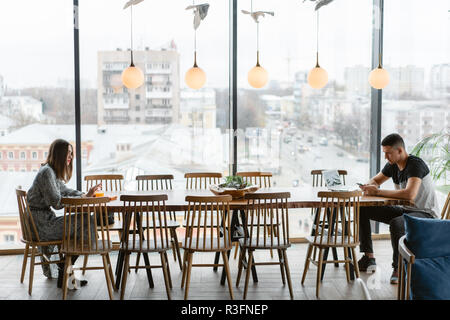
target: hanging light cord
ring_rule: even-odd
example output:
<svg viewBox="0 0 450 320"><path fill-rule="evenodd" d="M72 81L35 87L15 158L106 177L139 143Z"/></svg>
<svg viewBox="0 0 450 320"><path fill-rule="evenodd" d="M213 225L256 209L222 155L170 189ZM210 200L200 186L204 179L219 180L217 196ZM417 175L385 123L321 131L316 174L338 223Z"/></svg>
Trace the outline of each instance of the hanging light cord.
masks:
<svg viewBox="0 0 450 320"><path fill-rule="evenodd" d="M197 51L196 40L197 36L196 35L197 31L194 26L194 67L198 67L197 62ZM195 0L193 0L193 5L195 5Z"/></svg>
<svg viewBox="0 0 450 320"><path fill-rule="evenodd" d="M381 69L382 67L382 26L381 28L382 18L381 13L378 15L380 16L379 35L379 63L378 68Z"/></svg>
<svg viewBox="0 0 450 320"><path fill-rule="evenodd" d="M130 6L131 10L131 29L130 27L131 33L131 38L130 36L131 40L131 64L130 66L134 67L133 56L133 5Z"/></svg>
<svg viewBox="0 0 450 320"><path fill-rule="evenodd" d="M259 42L259 23L260 22L256 21L257 27L257 62L256 66L260 66L259 59L259 45L260 47ZM253 14L253 0L251 0L251 14Z"/></svg>
<svg viewBox="0 0 450 320"><path fill-rule="evenodd" d="M317 17L316 36L316 67L320 67L319 64L319 10L317 10Z"/></svg>

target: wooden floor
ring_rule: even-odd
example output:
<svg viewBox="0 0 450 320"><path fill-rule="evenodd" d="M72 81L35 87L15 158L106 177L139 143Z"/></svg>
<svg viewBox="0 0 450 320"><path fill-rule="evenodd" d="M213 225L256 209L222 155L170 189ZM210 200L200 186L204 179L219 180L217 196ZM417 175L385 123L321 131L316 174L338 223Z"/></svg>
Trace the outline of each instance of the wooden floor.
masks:
<svg viewBox="0 0 450 320"><path fill-rule="evenodd" d="M28 296L28 268L23 285L19 282L23 255L16 256L0 256L0 299L5 300L29 299L38 300L60 300L62 296L62 291L56 287L56 280L50 280L43 276L40 265L36 268L32 295ZM388 283L392 270L391 266L392 252L390 240L379 240L373 242L377 260L377 272L370 274L362 273L361 278L367 284L372 300L385 299L396 299L396 286ZM321 288L321 299L344 300L358 300L365 298L359 282L347 282L344 266L335 267L330 263L326 269ZM282 284L279 266L258 266L258 272L259 282L255 284L250 280L248 296L248 300L286 300L290 299L288 287ZM307 244L295 244L287 251L294 291L295 300L315 300L315 282L317 269L314 265L310 267L304 286L300 284L306 254ZM216 273L210 268L193 268L192 272L189 299L196 300L229 300L228 287L220 285L220 270ZM149 289L145 271L141 269L137 274L132 271L128 278L125 299L167 299L161 268L152 270L155 285L154 289ZM67 299L96 300L109 299L103 270L86 271L85 278L89 281L88 285L78 290L69 290ZM181 273L178 265L174 261L171 252L169 252L170 268L173 282L172 299L183 299L184 293L180 287L181 279ZM230 260L235 299L242 299L243 294L244 278L240 285L237 289L235 283L237 272L237 260L233 260L234 250ZM194 254L194 263L202 262L212 263L215 254ZM256 261L266 261L270 260L269 252L260 252L256 254ZM97 257L91 256L89 266L99 265L102 261ZM151 255L151 264L158 264L159 255ZM115 268L117 252L113 252L110 257ZM114 298L119 300L119 292L114 292ZM343 256L342 251L338 251L339 257ZM79 258L78 265L83 262ZM274 260L277 255L274 251Z"/></svg>

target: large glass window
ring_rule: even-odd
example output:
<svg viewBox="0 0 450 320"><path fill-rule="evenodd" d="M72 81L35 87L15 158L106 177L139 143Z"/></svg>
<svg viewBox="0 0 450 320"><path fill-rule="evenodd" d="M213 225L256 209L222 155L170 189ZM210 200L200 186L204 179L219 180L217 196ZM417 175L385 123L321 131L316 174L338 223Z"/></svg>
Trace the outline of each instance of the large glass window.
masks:
<svg viewBox="0 0 450 320"><path fill-rule="evenodd" d="M411 152L416 144L423 139L433 134L445 133L449 134L450 128L450 21L448 1L444 0L433 1L432 7L425 1L415 0L409 1L385 1L384 31L384 65L390 74L390 83L383 93L382 136L395 132L399 133L405 140L407 151ZM425 148L420 155L429 165L435 178L441 209L447 196L450 178L449 174L443 174L439 180L435 173L435 158L448 159L448 138L441 141L437 148ZM412 19L412 17L420 17L420 19Z"/></svg>
<svg viewBox="0 0 450 320"><path fill-rule="evenodd" d="M18 214L18 206L14 188L19 186L28 191L36 174L44 160L44 154L54 138L65 138L75 146L74 113L73 56L73 9L71 1L59 1L45 0L41 1L25 0L1 1L0 6L0 75L0 204L0 249L21 247L21 232ZM75 187L75 178L69 184Z"/></svg>
<svg viewBox="0 0 450 320"><path fill-rule="evenodd" d="M241 132L238 143L238 171L268 171L274 174L274 185L281 187L312 187L311 169L338 169L347 170L346 185L367 181L369 173L370 88L367 80L371 62L372 3L368 1L335 1L320 9L319 24L319 60L321 67L327 70L330 82L322 89L312 89L307 82L308 72L316 65L316 30L317 18L313 3L290 0L276 2L267 0L253 1L253 11L274 11L274 16L268 15L260 18L260 64L269 72L269 82L263 89L254 89L247 83L247 72L256 65L257 25L250 15L243 14L241 10L251 11L252 0L239 1L238 20L238 83L239 87L238 108L238 119ZM291 237L300 237L309 234L311 225L310 210L292 210Z"/></svg>

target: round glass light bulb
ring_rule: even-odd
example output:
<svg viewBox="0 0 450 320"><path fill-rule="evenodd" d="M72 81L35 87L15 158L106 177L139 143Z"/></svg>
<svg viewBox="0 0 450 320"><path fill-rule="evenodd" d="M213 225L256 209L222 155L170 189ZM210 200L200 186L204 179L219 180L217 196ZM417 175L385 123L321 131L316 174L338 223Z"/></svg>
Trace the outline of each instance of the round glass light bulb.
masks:
<svg viewBox="0 0 450 320"><path fill-rule="evenodd" d="M251 86L255 88L260 88L264 87L267 83L269 78L268 73L263 67L257 65L257 66L253 67L248 73L248 81Z"/></svg>
<svg viewBox="0 0 450 320"><path fill-rule="evenodd" d="M376 89L384 89L388 84L390 80L389 74L385 69L381 68L377 68L373 70L372 70L369 75L369 82L372 87Z"/></svg>
<svg viewBox="0 0 450 320"><path fill-rule="evenodd" d="M202 88L206 82L206 75L204 71L201 68L197 67L193 67L186 72L185 79L186 84L191 88L196 90Z"/></svg>
<svg viewBox="0 0 450 320"><path fill-rule="evenodd" d="M142 71L138 68L134 66L130 66L122 72L122 76L121 76L123 84L129 89L135 89L141 86L144 82L144 75Z"/></svg>
<svg viewBox="0 0 450 320"><path fill-rule="evenodd" d="M320 89L324 87L327 84L328 80L328 74L326 70L320 67L314 67L309 73L307 79L308 83L312 88L316 89Z"/></svg>

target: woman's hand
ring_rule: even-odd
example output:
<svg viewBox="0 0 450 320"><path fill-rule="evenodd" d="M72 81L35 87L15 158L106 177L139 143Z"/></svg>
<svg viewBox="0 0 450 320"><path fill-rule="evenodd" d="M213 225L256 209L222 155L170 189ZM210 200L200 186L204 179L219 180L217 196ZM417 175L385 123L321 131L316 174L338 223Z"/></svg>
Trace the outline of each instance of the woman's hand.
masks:
<svg viewBox="0 0 450 320"><path fill-rule="evenodd" d="M96 191L101 189L102 184L101 183L96 185L91 188L90 189L86 195L86 197L93 197Z"/></svg>

